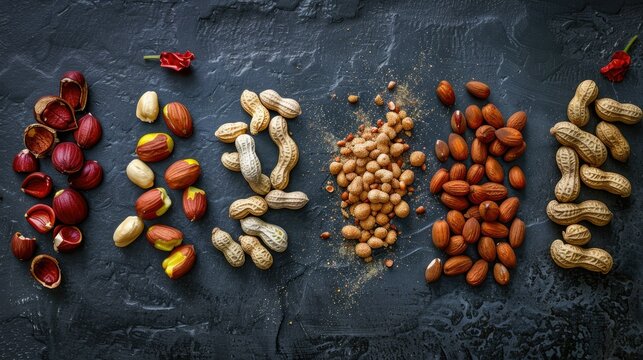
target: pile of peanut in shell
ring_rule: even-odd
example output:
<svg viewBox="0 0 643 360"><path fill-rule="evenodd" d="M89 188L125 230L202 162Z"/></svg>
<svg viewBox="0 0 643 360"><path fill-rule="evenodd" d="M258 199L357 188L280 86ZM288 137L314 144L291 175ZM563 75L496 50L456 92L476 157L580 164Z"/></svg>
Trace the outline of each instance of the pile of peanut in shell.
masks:
<svg viewBox="0 0 643 360"><path fill-rule="evenodd" d="M414 120L391 100L387 105L388 111L384 119L377 120L377 126L369 127L361 125L355 134L349 134L342 140L338 141L339 154L329 165L329 172L336 177L337 185L346 190L341 193L341 205L342 213L345 218L353 218L354 223L343 227L341 231L343 237L348 240L356 240L355 253L366 262L372 261L374 250L384 248L394 244L397 240L398 232L391 220L397 217L406 218L410 212L410 208L404 197L414 192L413 183L416 175L408 166L418 167L425 171L425 154L419 150L411 152L406 161L405 156L411 148L402 135L410 136L414 126ZM384 106L384 100L380 94L373 99L376 106ZM349 95L347 100L355 106L359 100L358 95ZM386 88L390 91L395 89L395 82L390 82ZM424 207L416 209L417 214L424 213ZM384 263L390 267L393 262L389 259ZM323 233L322 238L330 237L328 233Z"/></svg>
<svg viewBox="0 0 643 360"><path fill-rule="evenodd" d="M523 111L516 112L505 121L502 112L492 103L487 103L481 108L476 105L469 105L464 112L457 110L453 112L450 120L452 131L447 142L438 139L435 146L435 155L441 163L452 157L454 161L449 170L440 167L430 181L430 191L434 194L440 194L440 200L449 210L445 219L436 221L432 228L432 243L447 254L446 262L437 257L431 261L424 272L427 283L436 282L442 275L453 276L466 273L466 282L472 286L479 286L486 280L490 265L493 264L493 276L499 285L508 285L510 278L509 269L515 268L517 264L515 249L522 245L525 235L525 223L516 217L520 204L519 197L510 196L505 180L516 190L522 190L526 185L525 175L518 165L510 167L507 176L499 158L508 164L523 155L527 147L522 135L527 122L527 114ZM450 108L455 102L455 93L450 83L443 80L437 86L436 93L440 101ZM491 92L488 85L478 81L470 81L464 86L470 95L481 100L487 100ZM465 139L467 128L476 133L469 145ZM478 257L477 261L467 251L469 247L475 247Z"/></svg>
<svg viewBox="0 0 643 360"><path fill-rule="evenodd" d="M257 94L249 90L243 90L240 99L241 107L252 117L248 126L245 122L224 123L216 130L215 135L222 143L234 143L237 152L222 153L221 160L224 167L233 172L240 172L250 187L257 195L235 200L229 207L229 218L239 220L243 233L236 242L229 233L218 227L213 228L211 240L214 247L222 253L229 264L236 268L244 265L246 253L251 258L257 268L267 270L273 265L273 258L268 249L277 252L284 252L288 245L288 235L282 227L263 221L260 217L270 209L286 209L297 210L303 208L309 200L306 194L300 191L284 192L290 181L290 173L299 160L298 146L289 134L286 119L293 119L301 115L301 108L297 100L281 97L276 91L269 89ZM277 162L269 176L263 174L261 162L255 150L255 139L251 136L267 129L279 152ZM269 110L275 111L279 114L271 119ZM251 135L247 134L248 128Z"/></svg>
<svg viewBox="0 0 643 360"><path fill-rule="evenodd" d="M629 143L615 124L633 125L639 122L643 116L641 108L633 104L619 102L609 98L597 99L599 91L597 84L591 80L585 80L579 84L574 95L568 105L567 112L568 121L557 122L549 131L562 146L556 151L556 162L561 174L561 178L556 185L554 191L556 199L549 202L546 209L548 217L557 224L568 226L562 233L563 240L555 239L550 246L550 254L554 262L562 268L583 268L590 271L606 274L613 268L613 257L602 248L583 248L591 239L591 231L579 222L586 221L597 226L606 226L611 222L613 215L605 203L592 199L574 203L580 195L581 183L590 188L607 191L612 194L625 198L631 195L631 183L624 175L599 169L608 159L608 149L614 159L625 164L631 155ZM592 102L596 113L600 120L595 129L595 135L581 129L587 125L590 119ZM581 159L585 164L580 164Z"/></svg>

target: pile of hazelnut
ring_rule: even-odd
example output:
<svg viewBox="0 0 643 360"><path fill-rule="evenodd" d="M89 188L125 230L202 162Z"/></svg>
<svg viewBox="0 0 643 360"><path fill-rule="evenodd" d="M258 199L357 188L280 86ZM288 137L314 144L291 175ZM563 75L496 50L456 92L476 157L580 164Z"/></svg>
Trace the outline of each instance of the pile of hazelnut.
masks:
<svg viewBox="0 0 643 360"><path fill-rule="evenodd" d="M55 192L51 205L40 203L29 208L25 215L26 220L39 234L46 234L53 230L53 247L56 252L69 252L79 247L83 239L81 230L76 226L85 220L88 215L88 204L81 192L93 189L101 183L103 178L103 169L97 161L84 159L83 149L89 149L98 143L102 135L102 128L98 119L89 112L76 121L76 113L84 110L87 102L88 88L83 74L78 71L70 71L63 74L60 80L59 96L44 96L37 100L34 106L34 115L36 123L27 126L24 132L24 148L13 158L13 169L18 173L28 174L22 182L21 189L24 193L38 199L46 199L51 193L54 185L52 177L40 170L39 159L50 155L53 168L67 177L68 187ZM30 270L33 277L46 288L56 288L61 282L61 271L57 260L50 255L42 254L33 258ZM32 258L36 249L36 239L27 237L17 231L11 238L11 249L16 258L24 261ZM66 132L73 132L73 141L59 142L58 136Z"/></svg>
<svg viewBox="0 0 643 360"><path fill-rule="evenodd" d="M350 134L338 142L339 154L329 166L330 173L336 177L337 186L347 189L341 193L341 205L342 213L345 218L353 217L355 223L342 227L342 237L348 240L357 240L355 247L355 254L367 262L373 261L373 250L396 244L398 233L396 226L390 222L396 217L405 218L410 214L410 207L403 198L414 191L413 184L415 177L413 170L404 167L410 165L425 170L426 155L420 151L413 151L405 161L405 155L411 148L400 135L411 136L411 131L414 127L414 120L403 110L392 101L387 104L388 110L385 116L386 121L379 119L374 127L360 126L356 134ZM384 106L384 101L380 94L373 99L376 106ZM350 95L347 100L354 105L358 102L358 95ZM392 81L387 87L390 92L396 87ZM424 212L424 207L416 208L416 213L420 214Z"/></svg>
<svg viewBox="0 0 643 360"><path fill-rule="evenodd" d="M136 215L129 216L120 223L113 234L114 245L118 247L127 247L143 233L145 226L143 220L153 220L164 215L173 203L166 189L162 187L153 188L155 181L154 171L145 163L165 160L173 153L174 141L168 133L146 133L139 139L135 151L138 157L130 162L126 169L127 176L135 185L146 190L135 202ZM183 191L182 199L183 211L188 220L193 221L201 219L205 214L207 207L206 191L193 186L201 176L201 166L197 160L189 158L176 161L167 168L164 174L166 185L171 189ZM177 228L163 224L156 224L149 227L146 233L147 240L156 249L171 253L161 264L168 277L177 279L189 272L195 263L196 255L193 245L183 244L184 234ZM163 107L162 116L167 127L176 137L189 138L193 133L192 117L186 106L178 102L170 102ZM159 100L155 91L146 91L137 102L136 117L144 123L154 123L159 115Z"/></svg>

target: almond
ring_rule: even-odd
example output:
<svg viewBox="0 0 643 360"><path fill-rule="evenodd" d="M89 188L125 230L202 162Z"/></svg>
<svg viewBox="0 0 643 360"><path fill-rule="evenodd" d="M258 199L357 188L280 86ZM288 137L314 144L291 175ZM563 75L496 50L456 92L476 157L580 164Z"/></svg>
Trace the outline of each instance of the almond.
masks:
<svg viewBox="0 0 643 360"><path fill-rule="evenodd" d="M527 119L527 114L523 111L518 111L513 114L508 118L506 126L517 130L522 132L526 125Z"/></svg>
<svg viewBox="0 0 643 360"><path fill-rule="evenodd" d="M443 192L440 197L440 200L447 208L461 211L467 209L469 206L469 202L466 197L453 196L445 192Z"/></svg>
<svg viewBox="0 0 643 360"><path fill-rule="evenodd" d="M503 201L499 206L499 213L498 220L503 223L506 223L512 220L516 216L518 209L520 205L520 200L516 197L510 197Z"/></svg>
<svg viewBox="0 0 643 360"><path fill-rule="evenodd" d="M496 183L490 182L481 185L481 187L485 193L489 200L496 201L504 200L507 196L507 189L504 185Z"/></svg>
<svg viewBox="0 0 643 360"><path fill-rule="evenodd" d="M515 268L516 264L516 257L513 249L508 242L500 242L496 244L496 251L498 260L505 266L508 268Z"/></svg>
<svg viewBox="0 0 643 360"><path fill-rule="evenodd" d="M439 258L435 258L430 262L425 271L425 279L427 283L431 283L436 281L440 278L442 271L442 263L440 259Z"/></svg>
<svg viewBox="0 0 643 360"><path fill-rule="evenodd" d="M483 143L487 144L495 140L495 130L492 126L488 125L481 125L481 126L477 128L475 135L477 139L478 139Z"/></svg>
<svg viewBox="0 0 643 360"><path fill-rule="evenodd" d="M482 219L480 214L478 205L474 205L467 209L467 210L464 215L465 219L475 218L477 221L481 221Z"/></svg>
<svg viewBox="0 0 643 360"><path fill-rule="evenodd" d="M473 96L479 99L483 100L488 98L490 94L490 89L488 85L482 82L478 81L470 81L465 84L466 90Z"/></svg>
<svg viewBox="0 0 643 360"><path fill-rule="evenodd" d="M507 268L503 265L497 262L494 266L493 272L495 281L500 285L506 285L509 283L510 279L510 274Z"/></svg>
<svg viewBox="0 0 643 360"><path fill-rule="evenodd" d="M503 127L495 131L495 135L498 140L506 146L511 147L517 146L522 144L523 140L522 134L519 130L509 127Z"/></svg>
<svg viewBox="0 0 643 360"><path fill-rule="evenodd" d="M486 236L496 239L505 238L508 236L508 230L506 226L498 222L488 222L484 221L481 226L481 233Z"/></svg>
<svg viewBox="0 0 643 360"><path fill-rule="evenodd" d="M489 262L495 261L496 257L496 246L492 238L484 236L479 239L477 250L480 257L485 260Z"/></svg>
<svg viewBox="0 0 643 360"><path fill-rule="evenodd" d="M504 180L504 172L501 164L493 157L489 156L486 160L485 165L485 172L488 179L493 182L498 183L502 183Z"/></svg>
<svg viewBox="0 0 643 360"><path fill-rule="evenodd" d="M519 166L513 166L509 171L508 176L510 185L515 189L520 190L525 188L526 184L526 180L524 172L523 172Z"/></svg>
<svg viewBox="0 0 643 360"><path fill-rule="evenodd" d="M444 274L450 276L462 274L468 271L472 267L473 263L470 257L463 255L457 255L459 256L454 256L448 259L444 264L443 270Z"/></svg>
<svg viewBox="0 0 643 360"><path fill-rule="evenodd" d="M482 202L479 206L479 212L481 217L484 221L491 222L496 221L499 215L500 211L498 205L492 201L488 200Z"/></svg>
<svg viewBox="0 0 643 360"><path fill-rule="evenodd" d="M462 231L462 235L466 243L471 244L477 242L480 236L481 231L479 221L474 218L469 218L465 223Z"/></svg>
<svg viewBox="0 0 643 360"><path fill-rule="evenodd" d="M490 143L488 147L488 151L491 155L496 156L501 156L506 153L506 152L509 148L497 139L495 139Z"/></svg>
<svg viewBox="0 0 643 360"><path fill-rule="evenodd" d="M466 243L461 235L455 235L450 238L448 246L443 250L448 254L448 255L453 256L459 255L465 252L467 248L467 243Z"/></svg>
<svg viewBox="0 0 643 360"><path fill-rule="evenodd" d="M452 106L455 102L455 94L453 90L452 86L447 80L441 80L436 88L436 94L441 103L446 106Z"/></svg>
<svg viewBox="0 0 643 360"><path fill-rule="evenodd" d="M499 109L492 103L488 103L481 109L484 121L490 125L497 129L504 127L504 119Z"/></svg>
<svg viewBox="0 0 643 360"><path fill-rule="evenodd" d="M451 127L454 133L460 134L464 134L467 128L467 125L466 120L464 114L459 110L455 110L457 111L454 111L451 117L451 122L450 120Z"/></svg>
<svg viewBox="0 0 643 360"><path fill-rule="evenodd" d="M509 230L509 242L512 248L517 248L521 246L524 240L526 227L525 223L519 218L515 218L512 223Z"/></svg>
<svg viewBox="0 0 643 360"><path fill-rule="evenodd" d="M465 219L463 215L460 211L454 210L447 212L446 221L450 229L453 234L461 234L465 223Z"/></svg>
<svg viewBox="0 0 643 360"><path fill-rule="evenodd" d="M470 188L470 192L468 196L468 200L474 204L479 204L486 200L488 200L488 196L487 193L482 186L478 185L471 185Z"/></svg>
<svg viewBox="0 0 643 360"><path fill-rule="evenodd" d="M466 140L461 136L452 132L449 136L448 141L449 150L451 155L455 160L460 161L466 160L468 158L469 154L468 146Z"/></svg>
<svg viewBox="0 0 643 360"><path fill-rule="evenodd" d="M436 248L443 249L447 247L449 243L450 236L450 232L448 223L444 220L438 220L433 223L432 229L432 241Z"/></svg>
<svg viewBox="0 0 643 360"><path fill-rule="evenodd" d="M486 160L488 153L487 149L487 145L483 143L478 139L474 138L471 144L471 158L474 163L479 164L484 164Z"/></svg>
<svg viewBox="0 0 643 360"><path fill-rule="evenodd" d="M479 183L482 179L485 173L485 170L483 165L479 164L474 164L468 169L466 177L467 182L471 185L475 185Z"/></svg>
<svg viewBox="0 0 643 360"><path fill-rule="evenodd" d="M443 162L447 160L448 160L450 154L448 144L442 140L437 140L435 146L435 154L438 161Z"/></svg>
<svg viewBox="0 0 643 360"><path fill-rule="evenodd" d="M464 196L469 194L469 183L463 180L452 180L445 183L442 188L447 193L454 196Z"/></svg>
<svg viewBox="0 0 643 360"><path fill-rule="evenodd" d="M478 286L484 282L486 278L488 271L488 263L482 259L478 259L473 265L467 273L466 277L466 281L469 285L474 286Z"/></svg>
<svg viewBox="0 0 643 360"><path fill-rule="evenodd" d="M431 179L430 184L430 192L434 194L436 194L442 190L442 186L447 182L449 181L449 173L446 169L440 168L433 176Z"/></svg>
<svg viewBox="0 0 643 360"><path fill-rule="evenodd" d="M483 123L483 119L481 109L476 105L469 105L465 110L465 117L467 124L468 128L475 130L479 128Z"/></svg>
<svg viewBox="0 0 643 360"><path fill-rule="evenodd" d="M514 147L511 148L505 153L503 158L505 162L510 162L515 160L522 156L525 152L527 146L525 142L523 141L521 145Z"/></svg>
<svg viewBox="0 0 643 360"><path fill-rule="evenodd" d="M451 168L449 174L449 180L464 180L466 179L467 169L465 164L461 163L454 163Z"/></svg>

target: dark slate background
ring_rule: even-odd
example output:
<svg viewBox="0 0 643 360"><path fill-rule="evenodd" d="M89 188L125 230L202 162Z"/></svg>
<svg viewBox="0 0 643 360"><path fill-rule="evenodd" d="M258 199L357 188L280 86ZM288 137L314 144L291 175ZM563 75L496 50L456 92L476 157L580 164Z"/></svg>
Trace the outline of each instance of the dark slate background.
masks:
<svg viewBox="0 0 643 360"><path fill-rule="evenodd" d="M544 211L559 175L553 159L557 145L547 130L565 115L566 105L579 82L590 77L599 83L600 95L643 105L641 42L633 48L633 65L624 82L614 85L602 78L597 69L635 33L640 33L643 5L618 1L466 1L276 0L191 2L161 1L0 2L0 152L2 161L0 231L4 240L1 245L0 358L193 358L226 357L242 358L361 357L498 358L537 357L634 358L643 352L641 333L641 166L641 125L620 126L633 148L628 165L609 160L605 168L626 174L635 186L630 200L583 188L581 199L603 199L614 213L614 221L605 228L590 227L594 237L589 245L605 248L614 256L615 266L608 276L555 267L548 254L549 245L563 229L549 221ZM428 214L398 222L403 233L394 249L376 254L374 263L363 265L337 234L344 223L338 207L340 193L328 194L322 188L328 179L326 168L335 151L334 143L366 119L374 121L384 113L370 102L384 87L393 78L401 85L392 96L417 120L411 147L429 152L437 138L447 138L449 110L440 105L432 91L443 77L455 84L460 109L475 101L463 92L463 82L476 77L493 88L491 99L507 115L522 108L529 113L527 155L518 162L528 174L529 187L522 194L520 216L528 223L527 241L517 252L519 264L508 287L497 287L490 275L485 285L472 290L460 276L427 287L422 274L430 259L443 255L430 244L430 225L446 212L428 190L428 179L440 165L430 156L427 173L418 173L417 193L409 199L411 206L426 205ZM11 159L22 147L22 129L33 121L31 106L39 96L58 92L58 77L67 69L83 70L90 85L89 110L103 122L104 138L86 157L100 161L107 173L102 187L86 193L92 211L83 226L86 243L77 253L57 254L63 270L63 284L53 291L42 288L29 275L28 264L17 261L9 252L9 237L15 230L38 237L38 251L53 254L49 236L37 235L23 219L23 213L37 201L19 192L22 176L11 172ZM245 88L260 91L269 87L301 101L303 116L287 123L302 152L289 189L306 191L312 200L303 211L272 211L264 217L286 228L291 241L287 252L274 255L275 266L263 273L250 264L233 270L210 244L210 230L217 225L238 236L239 225L227 218L227 207L234 199L252 194L240 175L223 169L218 156L233 147L217 142L212 133L223 122L249 120L237 101ZM161 120L149 126L134 117L137 98L146 90L157 90L162 103L179 100L188 106L195 121L195 135L189 139L176 139L174 157L152 166L163 185L162 174L168 163L189 156L200 160L205 172L197 185L208 191L210 208L204 220L190 225L176 205L160 221L181 228L199 253L193 272L177 282L164 276L160 264L166 254L153 249L143 238L123 250L112 245L112 231L133 209L134 201L142 191L128 181L124 172L140 135L167 129ZM178 74L141 59L145 54L191 49L198 56L191 71ZM276 150L265 131L256 138L266 172L274 165ZM43 160L43 169L54 176L56 188L64 187L66 181ZM364 100L355 108L345 102L347 93L359 93ZM381 266L384 258L396 259L392 270ZM324 230L335 234L327 242L318 238ZM180 204L180 192L170 191L174 204Z"/></svg>

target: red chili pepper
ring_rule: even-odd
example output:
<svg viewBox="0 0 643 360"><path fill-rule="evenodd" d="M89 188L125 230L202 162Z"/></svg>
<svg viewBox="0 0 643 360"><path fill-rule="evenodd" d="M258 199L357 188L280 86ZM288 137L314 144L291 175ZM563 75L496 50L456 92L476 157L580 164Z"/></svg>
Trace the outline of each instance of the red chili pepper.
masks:
<svg viewBox="0 0 643 360"><path fill-rule="evenodd" d="M149 60L156 59L160 60L160 66L178 71L182 70L190 66L191 62L195 57L193 53L189 51L184 52L186 53L172 52L163 52L159 55L150 55L144 56L144 60Z"/></svg>
<svg viewBox="0 0 643 360"><path fill-rule="evenodd" d="M613 54L609 63L600 69L601 74L602 74L612 82L619 82L623 80L631 62L631 56L627 53L631 47L638 37L637 35L632 37L623 51L617 51Z"/></svg>

